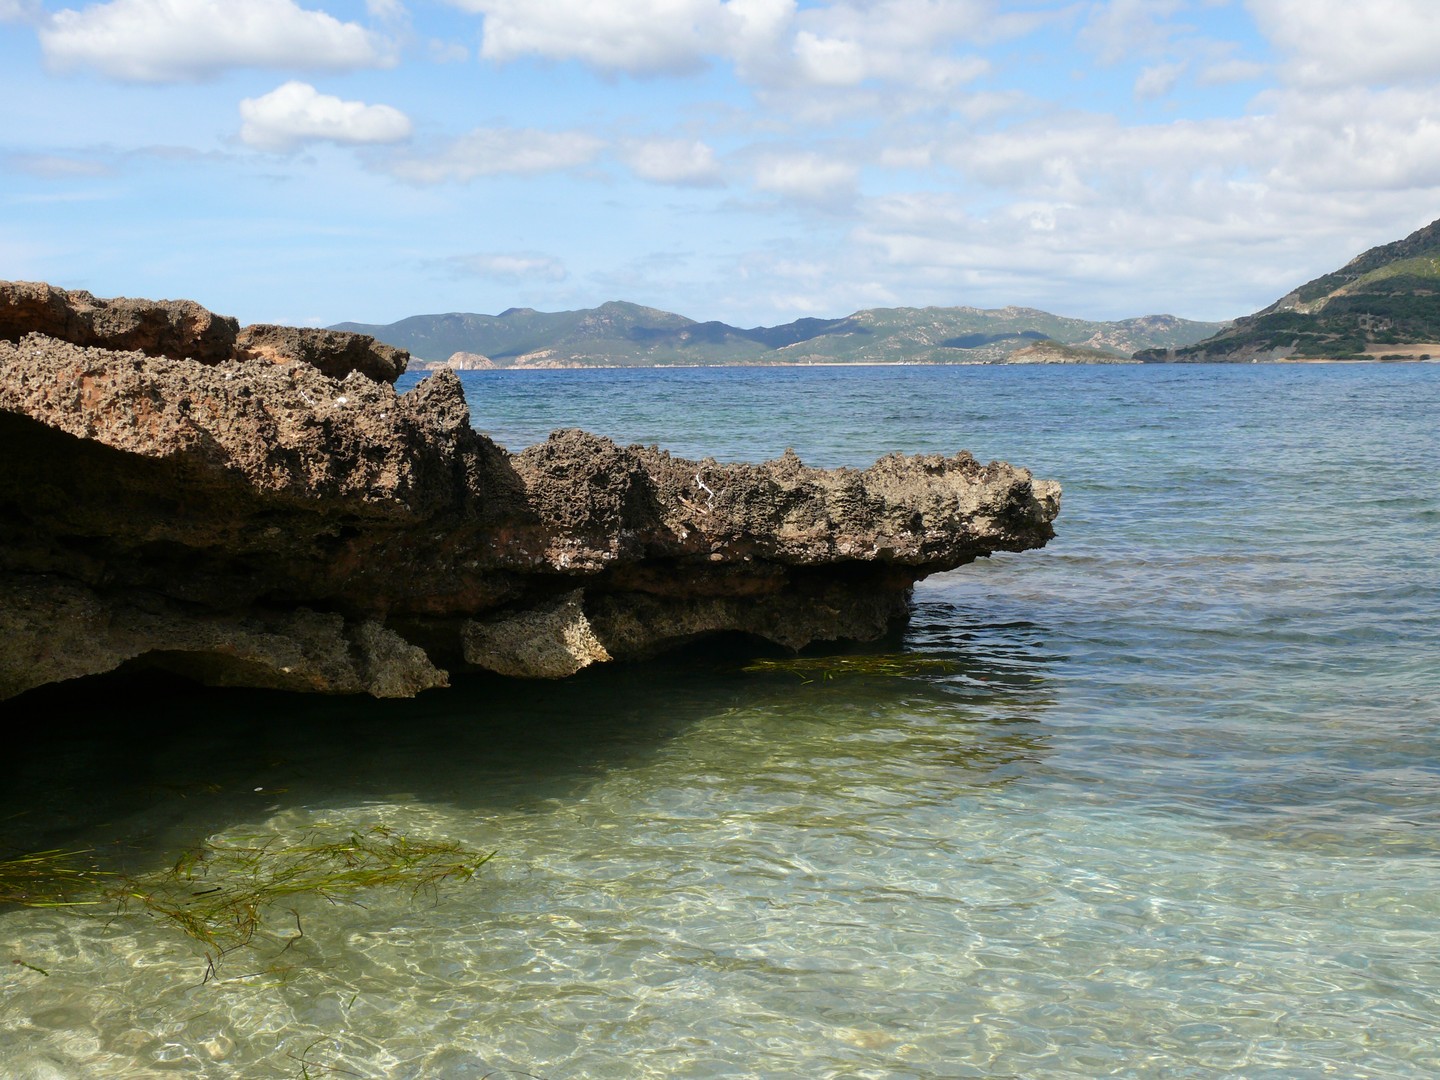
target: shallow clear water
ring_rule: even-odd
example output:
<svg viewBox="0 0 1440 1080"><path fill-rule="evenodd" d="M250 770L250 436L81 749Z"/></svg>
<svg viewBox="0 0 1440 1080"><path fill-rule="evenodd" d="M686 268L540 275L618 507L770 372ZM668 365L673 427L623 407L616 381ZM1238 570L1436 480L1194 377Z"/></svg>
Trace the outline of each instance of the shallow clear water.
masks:
<svg viewBox="0 0 1440 1080"><path fill-rule="evenodd" d="M0 919L0 1077L783 1077L1421 1077L1440 1067L1440 497L1436 484L1440 366L477 372L464 377L477 425L514 450L564 425L728 460L771 457L791 445L813 465L863 465L887 451L971 451L1026 465L1066 487L1058 537L1045 551L996 558L920 584L910 626L867 650L937 660L907 676L746 670L746 654L712 651L535 686L481 678L411 702L290 699L262 693L200 694L139 683L49 691L0 706L33 730L15 746L0 809L0 852L81 845L134 872L168 864L197 842L259 832L299 835L318 823L374 824L499 852L472 881L417 895L376 889L354 903L305 901L205 982L204 951L156 919L9 909Z"/></svg>

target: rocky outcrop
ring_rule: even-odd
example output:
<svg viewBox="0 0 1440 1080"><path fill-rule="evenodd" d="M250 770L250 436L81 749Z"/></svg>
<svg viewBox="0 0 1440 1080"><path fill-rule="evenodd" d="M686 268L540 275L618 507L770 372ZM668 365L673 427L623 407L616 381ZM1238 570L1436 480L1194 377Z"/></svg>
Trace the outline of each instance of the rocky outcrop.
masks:
<svg viewBox="0 0 1440 1080"><path fill-rule="evenodd" d="M1091 347L1065 345L1055 342L1047 341L1011 352L1001 363L1014 365L1027 364L1132 364L1140 361Z"/></svg>
<svg viewBox="0 0 1440 1080"><path fill-rule="evenodd" d="M305 363L333 378L343 378L353 371L379 382L392 383L405 372L409 359L409 353L378 342L368 335L313 328L300 328L267 324L249 325L239 332L236 342L237 355L280 363Z"/></svg>
<svg viewBox="0 0 1440 1080"><path fill-rule="evenodd" d="M501 366L487 356L471 352L457 351L444 361L428 361L411 359L406 370L413 373L431 372L446 369L455 371L492 370Z"/></svg>
<svg viewBox="0 0 1440 1080"><path fill-rule="evenodd" d="M306 363L332 377L343 378L353 370L377 381L393 383L406 369L409 353L378 342L369 335L331 330L256 324L241 329L233 317L215 315L193 301L153 301L124 298L98 299L88 292L63 290L44 283L0 281L0 340L15 342L27 334L35 333L75 344L181 359L212 365L238 358L263 359L278 363Z"/></svg>
<svg viewBox="0 0 1440 1080"><path fill-rule="evenodd" d="M228 360L233 353L239 329L235 318L214 315L193 301L151 301L120 298L104 301L85 291L67 291L44 283L0 282L0 340L14 341L31 332L75 343L177 358L188 357L207 364Z"/></svg>
<svg viewBox="0 0 1440 1080"><path fill-rule="evenodd" d="M49 682L137 663L159 665L214 683L395 696L445 684L449 672L478 667L519 676L566 676L592 663L639 658L717 632L744 632L793 648L814 640L876 637L903 613L914 581L998 551L1041 547L1051 535L1060 489L1019 468L958 456L885 457L865 471L809 469L793 454L759 465L685 461L653 447L625 447L572 429L514 456L473 430L459 380L443 370L404 394L354 368L339 379L290 354L258 355L252 343L211 364L158 351L113 349L48 333L13 334L0 349L0 656L0 698Z"/></svg>

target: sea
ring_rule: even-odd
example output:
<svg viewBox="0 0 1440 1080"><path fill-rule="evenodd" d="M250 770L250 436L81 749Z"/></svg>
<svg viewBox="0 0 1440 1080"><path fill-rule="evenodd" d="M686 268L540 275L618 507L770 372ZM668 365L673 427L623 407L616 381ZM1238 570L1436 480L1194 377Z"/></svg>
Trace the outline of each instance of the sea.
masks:
<svg viewBox="0 0 1440 1080"><path fill-rule="evenodd" d="M1056 538L1043 550L999 555L918 583L910 622L880 642L783 650L732 641L549 683L474 677L406 702L200 689L135 675L50 688L8 701L0 859L51 850L135 882L227 846L266 851L337 835L382 836L494 854L471 877L267 899L247 945L221 954L140 900L0 909L0 1076L10 1080L209 1078L664 1080L720 1078L1437 1077L1440 1060L1440 365L1333 365L761 368L464 372L474 426L516 451L566 426L718 461L766 460L792 447L812 466L863 467L893 450L1004 459L1064 485Z"/></svg>

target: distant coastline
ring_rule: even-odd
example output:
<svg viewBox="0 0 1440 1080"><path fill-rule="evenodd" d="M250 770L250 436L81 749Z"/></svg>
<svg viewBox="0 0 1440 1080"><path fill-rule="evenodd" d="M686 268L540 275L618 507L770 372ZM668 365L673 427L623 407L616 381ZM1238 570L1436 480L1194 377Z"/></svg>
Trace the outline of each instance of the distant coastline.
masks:
<svg viewBox="0 0 1440 1080"><path fill-rule="evenodd" d="M900 361L767 361L720 363L656 363L640 365L569 363L453 368L443 362L412 361L405 373L424 375L439 370L501 372L526 372L592 370L616 371L621 370L740 369L768 368L779 369L815 368L899 368L1069 366L1160 366L1154 362L1137 361L1037 361L1026 363L983 361ZM1399 355L1371 356L1363 358L1311 357L1296 356L1247 361L1254 364L1299 365L1435 364L1440 362L1440 345L1434 353L1411 356ZM1234 364L1234 361L1207 360L1183 362L1189 364Z"/></svg>
<svg viewBox="0 0 1440 1080"><path fill-rule="evenodd" d="M362 333L411 355L415 370L776 366L909 366L1009 364L1423 362L1440 355L1440 220L1403 239L1365 252L1338 270L1308 282L1256 313L1229 322L1205 323L1159 314L1102 322L1055 315L1035 308L911 307L865 309L841 318L803 318L778 326L742 328L716 321L702 322L634 303L611 301L594 308L550 313L515 307L494 316L460 312L412 316L387 325L340 323L330 329Z"/></svg>
<svg viewBox="0 0 1440 1080"><path fill-rule="evenodd" d="M456 370L532 367L767 366L876 364L887 365L986 364L1009 362L1130 363L1136 351L1176 349L1205 339L1226 326L1157 314L1113 321L1084 320L1022 307L991 309L952 307L866 309L838 319L805 318L777 326L744 328L702 321L618 300L589 309L546 313L518 307L495 315L456 313L414 316L385 325L342 323L330 328L366 334L411 354L417 366L446 367Z"/></svg>

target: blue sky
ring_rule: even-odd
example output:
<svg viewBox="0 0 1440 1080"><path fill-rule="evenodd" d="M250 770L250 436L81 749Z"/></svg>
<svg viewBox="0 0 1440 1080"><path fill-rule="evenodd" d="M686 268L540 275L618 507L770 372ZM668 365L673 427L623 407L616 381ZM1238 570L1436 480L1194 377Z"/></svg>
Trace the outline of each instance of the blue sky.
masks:
<svg viewBox="0 0 1440 1080"><path fill-rule="evenodd" d="M1365 249L1400 237L1440 216L1440 17L1433 0L1100 0L1010 3L982 0L122 0L85 4L0 0L0 276L118 295L193 299L245 322L387 322L421 312L583 308L616 298L750 327L877 306L1022 305L1096 320L1165 312L1205 320L1244 315Z"/></svg>

